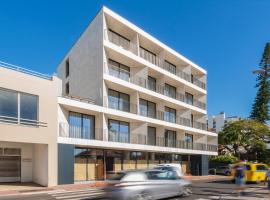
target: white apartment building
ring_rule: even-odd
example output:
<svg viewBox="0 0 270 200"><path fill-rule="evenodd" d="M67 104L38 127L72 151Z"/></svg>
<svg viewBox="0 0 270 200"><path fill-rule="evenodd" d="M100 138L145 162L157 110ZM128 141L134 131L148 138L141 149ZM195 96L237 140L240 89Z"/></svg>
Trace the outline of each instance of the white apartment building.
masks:
<svg viewBox="0 0 270 200"><path fill-rule="evenodd" d="M59 183L69 183L94 180L103 180L112 171L148 168L160 163L181 163L185 172L197 175L203 175L208 173L208 156L217 154L217 134L206 131L206 71L114 12L104 6L64 58L58 67L57 74L62 81L63 97L58 97L59 107L59 133L58 142L59 172Z"/></svg>
<svg viewBox="0 0 270 200"><path fill-rule="evenodd" d="M206 71L117 14L107 8L103 7L61 62L57 69L57 76L48 76L5 63L0 63L0 182L35 182L45 186L99 180L103 180L113 171L150 168L160 163L181 163L185 174L202 175L208 174L208 156L217 155L217 134L206 130Z"/></svg>
<svg viewBox="0 0 270 200"><path fill-rule="evenodd" d="M207 130L212 131L218 133L223 130L223 128L227 123L237 121L242 119L242 118L238 116L234 116L226 117L225 112L221 112L218 114L213 116L209 115L207 121Z"/></svg>

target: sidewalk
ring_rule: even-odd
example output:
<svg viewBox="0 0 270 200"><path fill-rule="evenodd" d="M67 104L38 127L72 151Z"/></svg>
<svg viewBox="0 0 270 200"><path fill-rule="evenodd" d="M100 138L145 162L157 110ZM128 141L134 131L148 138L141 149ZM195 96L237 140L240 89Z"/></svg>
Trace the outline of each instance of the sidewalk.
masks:
<svg viewBox="0 0 270 200"><path fill-rule="evenodd" d="M101 187L106 185L107 184L103 181L95 181L97 182L84 183L80 183L65 185L60 185L52 187L43 187L34 183L12 183L0 184L0 195L24 194L31 193L39 193L51 191L73 191L90 188L91 187ZM216 180L229 180L229 177L227 176L207 175L209 176L185 176L186 179L192 181L203 181L207 180L211 181Z"/></svg>

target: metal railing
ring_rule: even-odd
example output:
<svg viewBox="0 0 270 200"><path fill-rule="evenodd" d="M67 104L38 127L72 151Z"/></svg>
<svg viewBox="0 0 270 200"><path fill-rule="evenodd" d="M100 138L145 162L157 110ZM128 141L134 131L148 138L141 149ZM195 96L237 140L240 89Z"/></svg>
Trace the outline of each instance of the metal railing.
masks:
<svg viewBox="0 0 270 200"><path fill-rule="evenodd" d="M99 140L103 140L103 134L104 130L102 129L97 129L99 128L92 129L89 127L84 127L80 126L72 125L69 124L64 122L60 122L59 125L59 135L60 137L64 137L80 139Z"/></svg>
<svg viewBox="0 0 270 200"><path fill-rule="evenodd" d="M14 65L1 61L0 62L0 67L6 68L9 69L20 72L30 75L45 79L50 80L52 79L52 76L45 74L44 74L34 71L24 68Z"/></svg>
<svg viewBox="0 0 270 200"><path fill-rule="evenodd" d="M104 96L104 106L109 108L117 110L131 113L135 114L139 113L137 111L137 104L129 102L130 101L126 101L121 99L114 100L116 99L111 99L107 96Z"/></svg>
<svg viewBox="0 0 270 200"><path fill-rule="evenodd" d="M15 117L6 116L0 115L0 123L14 124L23 125L31 126L36 127L47 127L47 123L35 120L28 119Z"/></svg>
<svg viewBox="0 0 270 200"><path fill-rule="evenodd" d="M63 98L69 98L67 99L75 100L91 104L95 104L95 100L88 98L84 98L72 95L62 95Z"/></svg>
<svg viewBox="0 0 270 200"><path fill-rule="evenodd" d="M108 141L115 142L126 143L130 143L130 136L128 132L128 134L126 133L116 132L109 130L108 131Z"/></svg>

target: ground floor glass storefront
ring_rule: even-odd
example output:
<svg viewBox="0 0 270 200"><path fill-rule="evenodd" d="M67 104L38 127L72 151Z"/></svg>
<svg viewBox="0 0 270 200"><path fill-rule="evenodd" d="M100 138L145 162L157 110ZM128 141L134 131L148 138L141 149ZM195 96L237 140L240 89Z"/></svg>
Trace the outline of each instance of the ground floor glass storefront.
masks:
<svg viewBox="0 0 270 200"><path fill-rule="evenodd" d="M133 151L111 150L98 149L86 148L74 147L74 182L98 180L103 180L113 171L129 170L138 169L144 169L151 168L158 164L167 163L178 163L182 165L183 171L185 173L190 173L189 159L188 155L173 154L146 152Z"/></svg>

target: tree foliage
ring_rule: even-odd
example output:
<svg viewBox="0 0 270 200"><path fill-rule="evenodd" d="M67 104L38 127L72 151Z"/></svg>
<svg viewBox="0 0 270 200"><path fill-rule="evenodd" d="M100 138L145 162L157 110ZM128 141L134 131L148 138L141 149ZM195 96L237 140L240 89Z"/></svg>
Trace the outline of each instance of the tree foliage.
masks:
<svg viewBox="0 0 270 200"><path fill-rule="evenodd" d="M237 160L238 162L238 158L234 157L236 156L226 155L218 155L220 156L216 156L210 157L210 161L222 163L229 163L231 164L236 162Z"/></svg>
<svg viewBox="0 0 270 200"><path fill-rule="evenodd" d="M258 88L256 96L254 102L252 106L252 110L250 116L250 118L258 121L263 123L267 123L265 122L270 119L269 114L269 110L268 106L270 98L270 85L269 81L270 73L270 43L267 43L264 49L264 50L261 61L259 66L260 66L259 70L257 70L257 82L256 87Z"/></svg>
<svg viewBox="0 0 270 200"><path fill-rule="evenodd" d="M219 143L220 144L235 156L239 158L246 159L251 159L255 160L259 159L258 156L261 152L266 150L267 145L266 140L270 137L270 133L269 129L266 125L255 120L241 120L226 124L224 128L218 135Z"/></svg>

